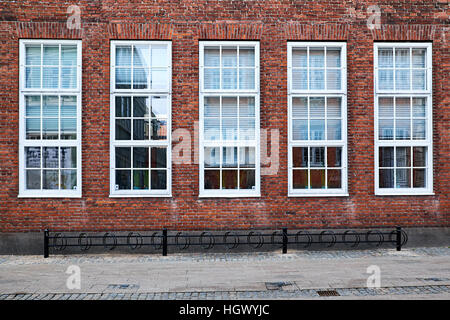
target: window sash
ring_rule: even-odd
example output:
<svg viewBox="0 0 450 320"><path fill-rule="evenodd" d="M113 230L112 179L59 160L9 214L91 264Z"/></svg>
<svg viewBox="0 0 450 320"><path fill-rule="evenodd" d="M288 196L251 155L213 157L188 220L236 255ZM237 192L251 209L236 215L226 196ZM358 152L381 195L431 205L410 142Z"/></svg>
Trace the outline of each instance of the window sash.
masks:
<svg viewBox="0 0 450 320"><path fill-rule="evenodd" d="M172 108L171 97L171 71L172 67L171 50L171 41L122 41L118 40L111 42L111 60L110 111L110 197L171 197L171 182L172 178L171 149L171 112ZM149 45L150 52L152 47L165 45L167 54L166 58L167 64L167 87L163 89L154 89L150 86L145 89L134 89L131 83L131 89L116 89L115 74L116 46L134 46L136 45ZM151 164L146 168L116 168L116 154L115 149L118 147L146 147L150 149L156 147L166 147L166 168L151 168ZM160 96L166 98L167 114L163 117L154 117L150 114L146 117L135 117L132 109L129 117L116 117L116 97L129 97L133 100L134 97L146 97L151 100L153 96ZM125 119L130 120L132 127L134 120L145 119L149 120L149 139L145 140L133 140L133 131L130 131L130 139L124 140L120 140L116 139L116 119ZM133 176L133 171L140 170L147 170L149 175L148 179L149 189L133 189L133 178L131 175L131 185L130 189L116 189L116 170L129 170ZM151 121L154 119L159 119L167 121L166 129L167 138L160 140L151 140ZM151 189L151 171L160 170L166 170L166 189ZM136 68L131 61L130 68ZM130 162L134 156L131 155ZM152 69L151 64L148 69ZM131 55L133 57L133 50Z"/></svg>
<svg viewBox="0 0 450 320"><path fill-rule="evenodd" d="M432 127L433 125L432 118L432 48L431 43L374 43L374 62L375 98L374 96L375 106L374 111L375 115L374 119L375 165L375 195L428 195L433 194L433 160ZM395 139L390 140L380 139L379 134L379 120L384 118L379 115L379 99L384 97L395 98L426 98L425 113L425 117L419 117L425 120L425 139L412 139L413 133L413 127L410 127L410 139L407 140ZM393 52L393 64L395 68L395 53L398 48L409 49L410 66L405 70L412 70L412 57L411 53L414 48L426 49L425 58L426 82L426 90L422 90L412 89L412 83L410 90L397 90L394 83L394 88L387 90L379 90L378 72L379 68L378 53L380 49L391 49ZM412 176L414 167L410 165L411 182L409 187L397 187L396 180L396 169L394 169L394 188L380 188L380 169L390 168L381 167L379 161L379 155L381 147L393 147L394 151L399 147L427 147L426 164L426 170L425 187L414 187ZM394 112L393 119L397 119L397 115ZM394 120L394 139L396 134ZM411 119L416 119L412 117L413 111L411 109ZM395 75L393 80L395 81Z"/></svg>

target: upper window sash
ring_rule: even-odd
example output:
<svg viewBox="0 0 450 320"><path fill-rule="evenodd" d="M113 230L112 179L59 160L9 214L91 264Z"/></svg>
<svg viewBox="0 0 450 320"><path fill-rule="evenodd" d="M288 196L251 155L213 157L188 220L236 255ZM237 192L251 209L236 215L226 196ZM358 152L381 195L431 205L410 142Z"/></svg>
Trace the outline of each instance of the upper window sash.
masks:
<svg viewBox="0 0 450 320"><path fill-rule="evenodd" d="M116 40L111 42L111 73L110 75L111 83L110 87L111 93L166 93L171 91L171 82L172 56L171 41L128 41Z"/></svg>
<svg viewBox="0 0 450 320"><path fill-rule="evenodd" d="M19 44L20 50L20 57L19 61L20 73L20 90L23 92L77 92L81 91L81 54L82 56L81 40L20 40ZM46 82L46 80L50 80L57 74L57 81ZM76 54L73 53L73 46L76 46ZM46 74L50 78L45 78ZM30 49L34 46L34 50Z"/></svg>
<svg viewBox="0 0 450 320"><path fill-rule="evenodd" d="M288 42L288 91L292 93L335 93L346 94L347 73L346 52L346 42ZM316 79L318 75L320 81L312 82L312 78ZM298 59L293 59L296 55ZM340 51L338 55L336 51Z"/></svg>
<svg viewBox="0 0 450 320"><path fill-rule="evenodd" d="M432 43L374 43L374 65L375 93L407 93L430 94L432 91Z"/></svg>
<svg viewBox="0 0 450 320"><path fill-rule="evenodd" d="M241 41L237 42L229 41L202 41L200 44L200 55L199 59L200 75L200 92L207 93L217 92L230 93L259 93L259 70L260 66L259 41ZM212 76L218 77L218 88L206 88L205 76L209 69ZM224 69L230 76L235 78L236 82L234 88L227 88L224 84ZM240 76L246 76L253 77L254 81L254 86L244 85L240 82ZM205 52L209 49L217 52L217 59L213 56L209 65L205 60ZM253 50L253 59L247 59L243 60L245 56L251 55ZM248 52L243 53L245 49L254 49ZM225 54L229 55L228 59Z"/></svg>

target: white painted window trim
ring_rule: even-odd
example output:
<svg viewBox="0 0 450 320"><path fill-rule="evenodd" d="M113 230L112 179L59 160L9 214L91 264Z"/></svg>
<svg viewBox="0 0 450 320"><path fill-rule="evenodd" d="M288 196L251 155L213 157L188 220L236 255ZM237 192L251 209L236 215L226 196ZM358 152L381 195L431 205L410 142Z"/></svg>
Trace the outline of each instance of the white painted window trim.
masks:
<svg viewBox="0 0 450 320"><path fill-rule="evenodd" d="M259 41L200 41L199 44L199 171L199 198L228 198L251 197L260 197L260 77L259 72L260 62ZM220 132L220 139L212 143L206 143L203 136L204 128L204 96L219 96L223 97L232 96L253 96L255 99L255 141L222 141L222 135ZM227 146L250 146L255 147L255 190L208 190L204 189L204 146L213 146L221 148ZM204 48L211 46L224 46L255 47L255 89L204 89Z"/></svg>
<svg viewBox="0 0 450 320"><path fill-rule="evenodd" d="M348 151L347 134L347 67L346 42L296 42L288 42L287 47L288 61L288 197L343 197L348 196L348 164L347 155ZM292 99L295 97L341 97L341 108L341 140L292 140ZM309 47L339 47L341 50L341 90L294 90L292 87L292 50L295 48L306 48L309 52ZM342 147L341 184L341 189L293 189L293 168L292 147L313 147L315 146L332 147ZM326 56L324 67L326 71ZM308 63L308 69L309 71L309 60ZM327 81L325 74L325 82ZM308 127L309 125L309 117L308 119Z"/></svg>
<svg viewBox="0 0 450 320"><path fill-rule="evenodd" d="M81 90L82 68L82 44L81 40L37 40L21 39L19 42L19 191L18 198L80 198L82 195L82 152L81 146L82 136L81 124L82 114L82 99ZM68 95L77 97L76 134L77 139L73 140L29 140L25 139L25 132L26 128L25 117L25 95L41 95L64 96ZM68 89L59 89L51 88L47 89L41 88L25 88L25 46L31 44L37 44L44 45L49 44L53 45L57 44L62 45L77 45L77 87ZM26 189L25 164L25 147L77 147L77 190L44 190ZM41 55L41 67L43 57ZM41 71L41 81L42 79L42 69ZM44 156L41 152L41 158Z"/></svg>
<svg viewBox="0 0 450 320"><path fill-rule="evenodd" d="M416 43L402 42L398 43L384 42L376 42L374 45L374 99L375 106L374 111L374 133L375 157L374 166L375 182L374 187L375 191L375 195L384 196L411 195L434 195L433 188L433 126L432 87L432 43ZM378 111L378 103L379 97L426 97L427 102L426 111L427 118L426 123L426 140L379 140ZM394 90L378 90L378 50L381 48L426 48L426 90ZM379 188L379 148L384 146L403 147L401 146L409 147L420 146L427 147L426 188ZM395 52L393 58L395 67Z"/></svg>
<svg viewBox="0 0 450 320"><path fill-rule="evenodd" d="M110 193L109 197L113 198L128 197L172 197L172 159L171 155L172 101L172 50L171 41L139 41L115 40L110 42L111 47L110 56L110 128ZM167 89L115 89L115 70L116 60L115 50L117 45L137 45L167 45L168 62L167 71L168 85ZM115 96L167 96L167 140L115 140ZM167 147L167 178L166 182L167 186L167 190L115 190L115 147L133 147L151 147L163 146ZM151 183L150 176L149 183Z"/></svg>

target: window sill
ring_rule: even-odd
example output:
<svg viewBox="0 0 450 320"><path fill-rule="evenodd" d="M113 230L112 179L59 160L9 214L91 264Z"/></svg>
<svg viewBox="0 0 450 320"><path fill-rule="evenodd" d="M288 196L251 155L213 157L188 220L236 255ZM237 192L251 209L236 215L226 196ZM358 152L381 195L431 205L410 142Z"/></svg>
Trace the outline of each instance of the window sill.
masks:
<svg viewBox="0 0 450 320"><path fill-rule="evenodd" d="M81 193L79 194L35 194L21 193L23 194L18 194L17 198L80 198L82 197Z"/></svg>
<svg viewBox="0 0 450 320"><path fill-rule="evenodd" d="M433 196L436 194L433 192L407 192L409 193L401 192L376 192L375 195L378 196Z"/></svg>
<svg viewBox="0 0 450 320"><path fill-rule="evenodd" d="M305 193L288 193L288 197L294 197L292 198L299 197L349 197L349 194L347 193Z"/></svg>
<svg viewBox="0 0 450 320"><path fill-rule="evenodd" d="M172 196L172 194L110 194L109 197L112 198L154 198L171 198Z"/></svg>
<svg viewBox="0 0 450 320"><path fill-rule="evenodd" d="M208 198L254 198L261 197L260 193L258 192L259 193L254 193L236 194L238 193L230 194L220 194L216 193L216 194L205 193L199 194L199 196L198 197L203 199Z"/></svg>

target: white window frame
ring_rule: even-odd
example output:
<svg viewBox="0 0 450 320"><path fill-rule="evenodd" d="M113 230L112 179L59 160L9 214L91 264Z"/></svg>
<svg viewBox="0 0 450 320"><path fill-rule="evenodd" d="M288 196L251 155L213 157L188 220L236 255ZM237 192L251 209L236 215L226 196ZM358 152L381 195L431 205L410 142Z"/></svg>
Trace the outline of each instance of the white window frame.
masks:
<svg viewBox="0 0 450 320"><path fill-rule="evenodd" d="M21 39L19 42L19 192L18 197L22 198L80 198L82 195L82 151L81 147L82 135L81 125L82 113L81 103L82 55L82 40L49 40L27 39ZM43 95L62 96L76 96L77 100L76 117L76 140L46 140L42 139L38 140L27 140L25 134L26 127L25 118L25 96L35 95L39 96ZM77 62L76 66L77 72L76 88L65 89L53 88L25 88L25 57L26 55L25 46L30 45L77 45ZM26 189L25 162L25 147L77 147L77 168L77 186L76 190L46 190ZM41 87L43 74L42 69L42 63L43 55L41 55ZM41 153L41 158L43 157L43 153ZM58 80L60 82L60 74Z"/></svg>
<svg viewBox="0 0 450 320"><path fill-rule="evenodd" d="M200 41L199 46L199 128L199 198L215 197L219 198L260 197L260 75L260 56L259 41ZM250 96L255 98L255 142L241 141L222 141L222 132L220 132L220 140L205 144L204 137L204 98L210 96L232 97L245 96ZM209 46L226 47L230 46L245 47L255 47L255 89L204 89L204 48ZM255 147L255 190L237 189L238 190L229 189L204 189L204 147L208 146L221 148L220 155L223 147L243 147L248 146ZM220 54L220 85L222 81L222 60ZM239 67L239 60L237 64Z"/></svg>
<svg viewBox="0 0 450 320"><path fill-rule="evenodd" d="M110 42L110 125L110 197L172 197L172 168L171 145L171 130L172 124L171 120L172 114L172 46L171 41L142 41L114 40ZM115 140L115 96L145 96L149 97L156 96L167 96L167 140ZM167 45L167 59L168 63L167 68L168 85L167 89L115 89L116 45ZM115 190L115 147L148 147L150 153L150 149L154 147L162 147L166 147L167 153L167 167L166 190L132 190ZM149 166L149 184L151 171ZM130 77L133 78L133 73Z"/></svg>
<svg viewBox="0 0 450 320"><path fill-rule="evenodd" d="M375 42L374 46L374 102L375 106L374 111L374 131L375 159L374 163L375 183L375 195L385 196L406 195L434 195L433 190L433 122L432 118L433 114L432 101L432 44L428 43L402 42L398 43L386 42ZM426 109L427 120L426 121L426 140L379 140L378 109L378 101L380 97L408 97L412 98L417 97L426 97L427 102ZM418 90L414 89L408 90L378 90L378 50L381 48L394 48L393 58L394 68L395 70L395 48L422 48L426 49L426 90ZM379 147L397 147L427 147L426 186L425 188L395 188L395 181L396 175L394 170L394 188L379 188ZM395 89L395 73L393 79ZM411 153L411 163L413 156ZM394 138L396 133L394 129ZM411 128L411 135L413 134Z"/></svg>
<svg viewBox="0 0 450 320"><path fill-rule="evenodd" d="M347 139L347 65L346 42L312 42L295 41L287 43L288 69L288 197L315 197L348 196L348 175L347 150L348 146ZM308 98L315 97L337 97L341 98L341 140L293 140L292 135L292 99L297 97L304 97ZM330 47L334 48L339 47L341 51L341 90L311 89L302 90L292 88L293 83L292 78L292 50L295 48L306 48L309 54L309 47L322 47L326 48ZM293 189L293 157L292 150L294 147L342 147L341 160L341 189L318 189L314 188L304 189ZM324 67L325 71L324 78L325 84L327 80L326 75L327 66L325 55ZM307 74L309 80L309 59L307 59ZM308 171L310 167L310 159L308 159ZM310 121L308 116L308 129ZM327 156L325 148L325 161ZM325 165L324 169L329 168ZM312 156L308 153L308 157Z"/></svg>

